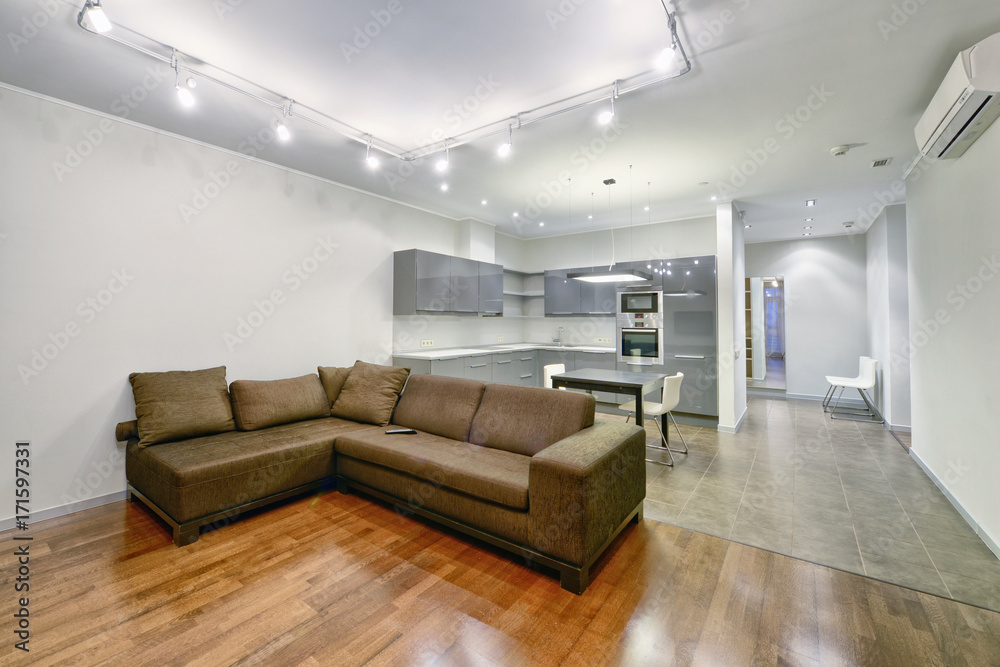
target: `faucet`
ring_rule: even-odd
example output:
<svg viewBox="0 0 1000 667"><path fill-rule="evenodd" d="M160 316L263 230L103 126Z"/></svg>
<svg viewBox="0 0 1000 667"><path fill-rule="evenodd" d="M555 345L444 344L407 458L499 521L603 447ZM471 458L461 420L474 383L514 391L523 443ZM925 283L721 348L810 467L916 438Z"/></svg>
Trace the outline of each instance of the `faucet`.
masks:
<svg viewBox="0 0 1000 667"><path fill-rule="evenodd" d="M552 341L556 343L561 347L562 347L562 342L561 337L564 329L563 325L558 327L557 337L552 339Z"/></svg>

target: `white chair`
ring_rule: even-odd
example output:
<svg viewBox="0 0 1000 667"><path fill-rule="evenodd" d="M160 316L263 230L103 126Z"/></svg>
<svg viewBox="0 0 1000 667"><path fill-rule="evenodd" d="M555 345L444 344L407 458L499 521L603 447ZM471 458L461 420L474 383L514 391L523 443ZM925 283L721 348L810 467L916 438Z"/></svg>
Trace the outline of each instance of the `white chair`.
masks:
<svg viewBox="0 0 1000 667"><path fill-rule="evenodd" d="M688 453L688 448L678 425L672 414L672 410L678 405L680 388L684 377L683 373L678 372L674 375L666 377L663 384L660 403L643 401L643 414L653 418L653 422L660 434L661 442L658 447L666 451L668 461L664 464L661 460L645 459L650 462L670 466L674 464L671 452L682 453ZM664 415L673 423L683 445L683 449L671 449L661 424L655 419L659 415L661 423ZM626 423L636 411L636 404L635 400L620 404L619 408L631 412L626 419Z"/></svg>
<svg viewBox="0 0 1000 667"><path fill-rule="evenodd" d="M543 367L543 386L547 388L553 388L552 377L553 375L565 373L565 364L550 364ZM565 390L565 387L559 388Z"/></svg>
<svg viewBox="0 0 1000 667"><path fill-rule="evenodd" d="M862 357L861 366L859 377L854 379L842 378L833 378L841 389L831 409L824 406L824 410L831 414L831 419L844 419L879 423L883 423L884 419L867 392L875 386L878 361L867 357ZM840 401L844 390L852 388L857 390L865 404L866 408L840 407Z"/></svg>
<svg viewBox="0 0 1000 667"><path fill-rule="evenodd" d="M827 409L836 389L841 388L842 391L845 384L852 384L860 381L866 365L866 361L871 358L866 356L861 356L859 360L859 372L857 377L853 378L849 378L837 376L826 376L826 381L831 385L825 396L822 404L825 412Z"/></svg>

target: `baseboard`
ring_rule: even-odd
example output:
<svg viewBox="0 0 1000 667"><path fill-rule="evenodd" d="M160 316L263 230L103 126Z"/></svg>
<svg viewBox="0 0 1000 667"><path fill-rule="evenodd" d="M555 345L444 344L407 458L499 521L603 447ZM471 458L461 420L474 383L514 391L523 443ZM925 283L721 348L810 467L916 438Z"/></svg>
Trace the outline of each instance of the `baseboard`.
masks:
<svg viewBox="0 0 1000 667"><path fill-rule="evenodd" d="M746 419L748 414L748 407L745 405L743 412L737 420L735 427L724 426L720 424L717 430L722 433L733 434L737 433L740 427Z"/></svg>
<svg viewBox="0 0 1000 667"><path fill-rule="evenodd" d="M888 424L890 430L897 433L911 434L911 425Z"/></svg>
<svg viewBox="0 0 1000 667"><path fill-rule="evenodd" d="M790 393L786 391L785 395L787 399L806 400L811 401L822 401L825 396L802 394ZM844 401L845 403L848 401ZM858 401L859 403L862 401Z"/></svg>
<svg viewBox="0 0 1000 667"><path fill-rule="evenodd" d="M127 492L123 490L118 492L95 497L35 512L30 515L29 525L38 522L59 517L100 506L127 499ZM16 518L12 518L0 520L0 532L15 528Z"/></svg>
<svg viewBox="0 0 1000 667"><path fill-rule="evenodd" d="M911 457L945 496L948 500L968 524L983 541L990 550L1000 559L1000 547L982 527L965 509L914 450L910 449L909 453Z"/></svg>

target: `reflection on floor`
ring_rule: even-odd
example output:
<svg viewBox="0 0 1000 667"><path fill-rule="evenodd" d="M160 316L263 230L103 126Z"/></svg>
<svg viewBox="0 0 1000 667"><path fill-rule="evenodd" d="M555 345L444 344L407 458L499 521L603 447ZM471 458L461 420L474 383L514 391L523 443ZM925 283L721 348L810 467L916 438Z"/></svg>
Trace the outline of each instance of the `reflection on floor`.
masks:
<svg viewBox="0 0 1000 667"><path fill-rule="evenodd" d="M828 419L818 402L752 397L748 419L737 434L724 434L708 428L681 425L690 449L689 455L675 454L674 468L647 463L646 517L990 609L1000 611L1000 562L886 428L880 425ZM655 427L647 420L648 444L658 442ZM662 456L650 448L649 458Z"/></svg>
<svg viewBox="0 0 1000 667"><path fill-rule="evenodd" d="M765 379L758 381L747 379L747 386L751 388L776 389L786 390L786 375L785 362L783 358L776 358L768 357L767 360Z"/></svg>

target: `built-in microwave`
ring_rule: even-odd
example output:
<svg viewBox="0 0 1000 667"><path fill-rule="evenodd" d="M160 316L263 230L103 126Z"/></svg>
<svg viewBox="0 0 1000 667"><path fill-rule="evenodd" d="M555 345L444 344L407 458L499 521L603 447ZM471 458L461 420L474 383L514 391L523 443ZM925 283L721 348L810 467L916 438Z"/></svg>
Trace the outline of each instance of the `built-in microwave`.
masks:
<svg viewBox="0 0 1000 667"><path fill-rule="evenodd" d="M645 290L647 291L625 291L619 292L618 305L618 315L631 314L662 314L662 291Z"/></svg>

